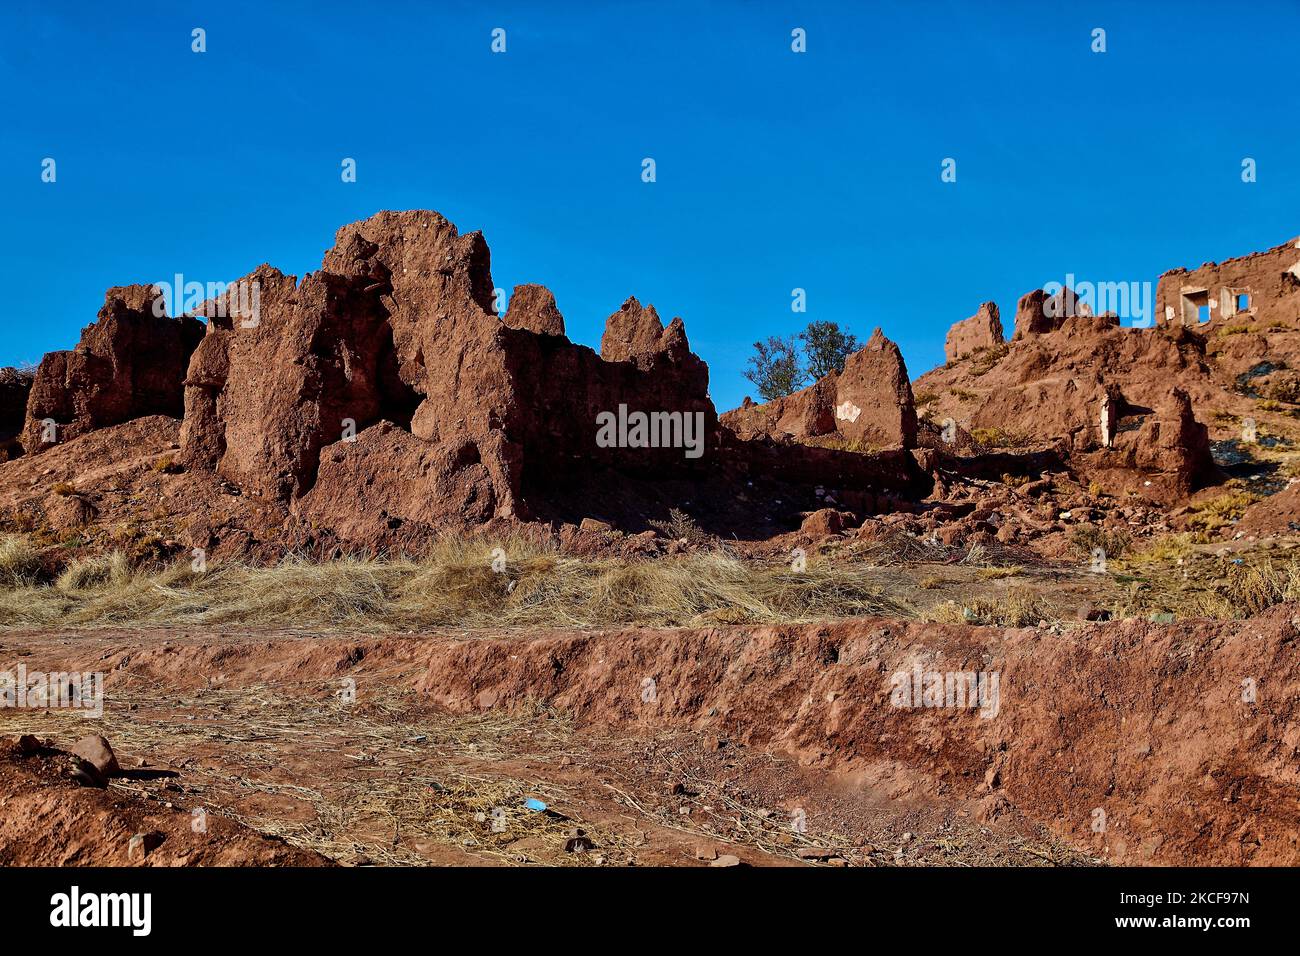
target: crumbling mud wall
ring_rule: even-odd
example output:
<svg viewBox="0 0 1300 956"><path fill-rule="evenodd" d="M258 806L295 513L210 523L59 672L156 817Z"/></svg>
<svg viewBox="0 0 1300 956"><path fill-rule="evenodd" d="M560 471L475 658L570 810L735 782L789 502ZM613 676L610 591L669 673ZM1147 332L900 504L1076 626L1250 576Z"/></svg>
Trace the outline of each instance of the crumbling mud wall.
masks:
<svg viewBox="0 0 1300 956"><path fill-rule="evenodd" d="M1250 322L1266 326L1276 323L1292 328L1300 317L1300 238L1265 251L1225 260L1220 263L1207 263L1194 270L1179 268L1164 273L1159 278L1156 295L1158 324L1194 327Z"/></svg>
<svg viewBox="0 0 1300 956"><path fill-rule="evenodd" d="M340 229L319 270L298 280L264 264L198 310L209 321L155 315L158 290L150 285L114 288L76 350L46 355L25 400L21 444L30 455L151 415L180 419L179 448L156 450L208 484L191 507L204 512L215 494L243 496L263 506L229 509L245 521L304 545L325 529L366 546L420 540L446 524L539 519L575 523L598 509L608 521L639 526L686 501L734 535L755 517L768 534L793 520L814 489L832 487L860 518L900 495L919 498L963 475L984 474L990 449L1028 446L1113 492L1173 505L1216 477L1204 424L1208 411L1245 414L1252 388L1274 387L1296 345L1294 244L1190 273L1166 273L1161 293L1196 282L1221 291L1245 287L1257 330L1211 343L1197 329L1175 323L1144 330L1121 328L1115 315L1091 315L1071 289L1030 292L1018 302L1013 340L1005 342L997 305L987 302L948 334L946 365L916 380L927 420L922 423L901 351L878 329L839 371L790 396L718 415L708 394L709 369L691 350L682 319L662 320L654 307L631 297L607 319L599 352L569 341L556 297L541 284L517 285L503 316L483 235L464 233L434 211L383 212ZM93 494L82 493L46 508L78 521L115 510ZM767 507L746 491L763 482L780 507ZM183 524L207 527L197 515Z"/></svg>
<svg viewBox="0 0 1300 956"><path fill-rule="evenodd" d="M27 404L21 443L29 453L94 430L151 414L181 415L183 401L181 386L190 357L203 334L203 323L190 317L172 318L155 314L158 290L145 284L109 289L96 322L85 328L75 350L48 353L37 368Z"/></svg>
<svg viewBox="0 0 1300 956"><path fill-rule="evenodd" d="M864 347L847 357L842 373L831 372L810 387L760 405L747 398L743 406L721 416L722 424L744 441L757 438L788 439L797 441L834 436L842 446L862 451L916 447L917 423L911 386L900 349L877 328Z"/></svg>
<svg viewBox="0 0 1300 956"><path fill-rule="evenodd" d="M6 366L0 369L0 461L5 461L23 454L23 449L20 439L26 419L26 410L35 372Z"/></svg>
<svg viewBox="0 0 1300 956"><path fill-rule="evenodd" d="M1004 343L1003 330L997 305L992 301L982 303L975 315L952 326L947 335L945 345L945 358L950 362L964 358L977 350L996 348Z"/></svg>

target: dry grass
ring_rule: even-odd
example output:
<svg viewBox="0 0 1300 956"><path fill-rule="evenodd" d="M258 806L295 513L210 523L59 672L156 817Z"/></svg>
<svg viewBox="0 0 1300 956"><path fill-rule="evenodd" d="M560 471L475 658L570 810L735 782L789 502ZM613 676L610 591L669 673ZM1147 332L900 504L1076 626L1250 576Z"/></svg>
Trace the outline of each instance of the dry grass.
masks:
<svg viewBox="0 0 1300 956"><path fill-rule="evenodd" d="M1123 565L1135 567L1154 564L1176 562L1190 557L1197 552L1196 545L1206 543L1207 537L1202 534L1183 533L1174 535L1166 535L1157 539L1139 550L1133 550L1126 553Z"/></svg>
<svg viewBox="0 0 1300 956"><path fill-rule="evenodd" d="M1246 491L1232 491L1193 506L1193 513L1188 519L1189 526L1207 531L1212 531L1230 524L1238 520L1249 506L1259 500L1259 495Z"/></svg>
<svg viewBox="0 0 1300 956"><path fill-rule="evenodd" d="M1043 621L1073 623L1083 601L1120 618L1165 614L1235 618L1300 595L1284 567L1300 565L1300 550L1230 557L1213 551L1204 532L1167 537L1116 559L1121 542L1111 542L1109 575L1039 565L1029 556L975 545L966 550L903 535L878 541L856 542L808 556L806 569L796 572L785 559L741 559L723 547L667 558L641 559L575 557L523 538L506 542L446 538L422 558L347 558L321 563L294 557L268 568L212 561L205 572L194 572L187 558L169 565L124 549L72 560L57 572L59 547L41 547L29 536L0 537L0 627L24 628L245 626L314 631L412 632L416 630L702 626L794 623L876 616L983 625L1028 626ZM1092 538L1086 535L1076 544L1085 555Z"/></svg>
<svg viewBox="0 0 1300 956"><path fill-rule="evenodd" d="M1300 600L1300 562L1291 560L1280 563L1265 563L1245 565L1233 565L1228 571L1226 579L1218 588L1218 595L1222 600L1223 616L1244 617L1259 613L1278 604Z"/></svg>
<svg viewBox="0 0 1300 956"><path fill-rule="evenodd" d="M995 580L1018 576L1023 574L1025 570L1021 565L1009 565L1007 566L994 566L979 568L976 573L980 579L987 580Z"/></svg>
<svg viewBox="0 0 1300 956"><path fill-rule="evenodd" d="M1084 557L1090 557L1099 547L1108 559L1119 557L1127 551L1132 543L1132 537L1127 531L1120 529L1109 529L1086 523L1071 530L1070 537L1070 545Z"/></svg>
<svg viewBox="0 0 1300 956"><path fill-rule="evenodd" d="M184 796L166 789L167 779L113 779L112 790L205 808L341 862L426 866L430 860L418 850L424 843L490 859L499 864L591 865L598 857L620 866L636 853L615 831L525 807L525 799L536 796L548 804L565 801L565 788L463 763L466 754L488 766L511 755L520 740L553 752L566 747L571 731L568 721L537 706L462 716L416 710L402 691L375 691L355 706L320 697L311 684L262 684L249 687L196 689L180 696L148 690L119 692L119 704L94 722L65 712L28 709L7 712L6 731L51 736L64 747L88 731L108 736L119 752L146 757L155 765L185 767ZM590 854L565 852L566 835L579 822L600 850ZM325 773L284 773L307 759L314 768L340 755L345 763Z"/></svg>
<svg viewBox="0 0 1300 956"><path fill-rule="evenodd" d="M971 436L976 443L987 448L1011 448L1026 447L1033 444L1033 439L1027 435L1009 432L999 427L982 427L971 429Z"/></svg>
<svg viewBox="0 0 1300 956"><path fill-rule="evenodd" d="M8 588L21 588L34 584L43 569L39 549L24 535L8 535L0 539L0 586Z"/></svg>
<svg viewBox="0 0 1300 956"><path fill-rule="evenodd" d="M1058 610L1051 606L1041 593L1025 588L1011 588L1001 599L980 597L966 602L949 601L936 606L924 615L922 619L937 623L1008 627L1033 627L1042 621L1055 622L1062 616Z"/></svg>
<svg viewBox="0 0 1300 956"><path fill-rule="evenodd" d="M0 626L201 626L227 624L323 629L402 630L455 627L479 628L707 625L717 623L782 623L901 612L859 566L810 560L805 571L793 571L788 564L742 561L721 550L658 560L584 559L570 557L521 542L507 542L497 552L489 542L442 541L425 558L378 560L350 558L319 564L293 557L266 569L212 562L206 572L193 572L188 561L153 571L138 570L122 552L72 562L53 583L36 584L35 551L15 537L0 550Z"/></svg>

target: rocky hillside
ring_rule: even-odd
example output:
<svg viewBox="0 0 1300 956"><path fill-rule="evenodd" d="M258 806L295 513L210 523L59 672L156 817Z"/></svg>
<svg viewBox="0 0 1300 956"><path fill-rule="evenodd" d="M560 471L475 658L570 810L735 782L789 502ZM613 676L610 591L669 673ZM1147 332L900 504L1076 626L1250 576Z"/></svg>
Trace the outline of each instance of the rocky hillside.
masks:
<svg viewBox="0 0 1300 956"><path fill-rule="evenodd" d="M911 382L901 354L880 330L837 372L790 396L717 415L708 394L708 368L691 350L684 323L630 297L607 321L599 352L569 341L555 297L541 285L517 286L503 315L495 314L489 250L480 232L464 234L434 211L383 212L340 229L319 270L300 279L263 264L184 316L167 316L158 287L115 287L73 351L49 353L32 375L0 373L0 500L3 525L63 543L127 541L148 553L200 549L245 556L418 548L441 530L535 524L563 537L652 553L712 536L777 548L829 535L895 532L1031 547L1067 530L1058 514L1071 503L1097 520L1155 526L1244 468L1262 492L1285 486L1284 457L1300 396L1300 323L1292 245L1192 272L1171 272L1160 280L1161 322L1151 329L1122 328L1114 316L1095 316L1071 291L1030 293L1019 302L1012 339L1005 342L997 304L987 303L948 334L946 365Z"/></svg>

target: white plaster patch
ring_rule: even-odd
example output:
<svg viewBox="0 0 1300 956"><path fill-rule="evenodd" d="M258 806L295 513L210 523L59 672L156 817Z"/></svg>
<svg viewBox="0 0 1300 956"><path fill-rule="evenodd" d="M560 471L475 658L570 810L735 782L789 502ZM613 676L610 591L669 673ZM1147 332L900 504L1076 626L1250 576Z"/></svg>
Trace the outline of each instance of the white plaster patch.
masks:
<svg viewBox="0 0 1300 956"><path fill-rule="evenodd" d="M861 413L861 409L847 400L836 407L836 417L841 420L852 422L856 422Z"/></svg>

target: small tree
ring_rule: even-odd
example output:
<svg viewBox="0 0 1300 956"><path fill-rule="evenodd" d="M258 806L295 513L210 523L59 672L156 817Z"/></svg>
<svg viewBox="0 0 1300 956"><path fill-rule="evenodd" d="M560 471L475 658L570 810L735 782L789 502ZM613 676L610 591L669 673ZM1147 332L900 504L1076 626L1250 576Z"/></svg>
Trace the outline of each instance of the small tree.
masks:
<svg viewBox="0 0 1300 956"><path fill-rule="evenodd" d="M861 347L855 336L840 329L837 323L828 321L816 321L809 324L804 332L800 333L799 338L802 342L807 359L807 371L814 381L833 371L842 373L846 358Z"/></svg>
<svg viewBox="0 0 1300 956"><path fill-rule="evenodd" d="M764 342L754 343L755 354L749 358L749 366L743 374L755 385L763 401L771 401L797 391L806 381L806 373L801 365L795 337L782 338L773 335Z"/></svg>

